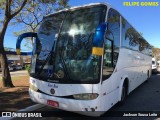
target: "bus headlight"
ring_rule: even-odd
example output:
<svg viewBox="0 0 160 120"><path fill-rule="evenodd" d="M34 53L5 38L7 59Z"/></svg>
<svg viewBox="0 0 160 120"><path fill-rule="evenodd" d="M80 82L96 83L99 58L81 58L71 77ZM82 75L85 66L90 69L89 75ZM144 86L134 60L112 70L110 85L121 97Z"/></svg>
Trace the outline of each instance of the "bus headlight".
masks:
<svg viewBox="0 0 160 120"><path fill-rule="evenodd" d="M81 100L92 100L97 98L98 96L98 94L96 93L86 93L82 94L77 94L73 95L74 99Z"/></svg>
<svg viewBox="0 0 160 120"><path fill-rule="evenodd" d="M39 90L38 89L35 85L31 84L30 85L30 89L34 90L35 91Z"/></svg>

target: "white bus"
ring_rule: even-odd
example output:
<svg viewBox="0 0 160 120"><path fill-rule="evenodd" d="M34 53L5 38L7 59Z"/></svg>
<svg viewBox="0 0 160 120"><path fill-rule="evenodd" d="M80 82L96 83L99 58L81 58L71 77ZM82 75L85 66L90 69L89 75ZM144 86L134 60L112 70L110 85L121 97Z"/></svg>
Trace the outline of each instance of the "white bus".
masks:
<svg viewBox="0 0 160 120"><path fill-rule="evenodd" d="M30 74L30 84L29 93L32 100L38 103L51 106L60 109L79 113L87 115L96 116L102 115L106 111L119 102L122 103L125 101L127 95L151 76L152 63L151 48L148 42L125 20L123 16L109 5L101 3L96 3L63 10L49 15L44 18L37 33L25 33L19 36L17 43L17 53L20 53L20 44L23 38L28 37L35 37Z"/></svg>

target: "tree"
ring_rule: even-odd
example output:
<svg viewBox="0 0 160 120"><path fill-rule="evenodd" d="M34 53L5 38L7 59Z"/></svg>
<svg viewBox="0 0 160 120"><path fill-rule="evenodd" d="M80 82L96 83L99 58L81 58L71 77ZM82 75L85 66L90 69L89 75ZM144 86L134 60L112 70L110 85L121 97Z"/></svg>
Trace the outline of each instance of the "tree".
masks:
<svg viewBox="0 0 160 120"><path fill-rule="evenodd" d="M0 9L1 13L0 14L4 14L4 15L1 21L2 26L0 30L0 55L1 59L2 75L2 83L3 87L13 87L13 86L10 75L8 67L8 64L6 55L5 50L3 45L4 43L4 38L6 31L7 28L9 23L23 8L27 2L27 0L16 0L20 3L18 4L17 4L12 0L1 0L0 3Z"/></svg>
<svg viewBox="0 0 160 120"><path fill-rule="evenodd" d="M65 9L63 8L67 8L69 7L68 2L70 0L33 0L35 1L31 1L29 5L28 3L24 8L21 13L19 13L16 17L16 19L15 24L17 21L24 26L20 31L17 31L13 33L17 36L18 36L23 33L26 32L37 32L38 28L38 27L40 24L44 16L52 13L58 10ZM32 38L30 39L26 39L25 47L26 45L29 49L33 47L29 45L33 45L33 40Z"/></svg>
<svg viewBox="0 0 160 120"><path fill-rule="evenodd" d="M154 57L158 60L160 60L160 48L152 47L152 56Z"/></svg>

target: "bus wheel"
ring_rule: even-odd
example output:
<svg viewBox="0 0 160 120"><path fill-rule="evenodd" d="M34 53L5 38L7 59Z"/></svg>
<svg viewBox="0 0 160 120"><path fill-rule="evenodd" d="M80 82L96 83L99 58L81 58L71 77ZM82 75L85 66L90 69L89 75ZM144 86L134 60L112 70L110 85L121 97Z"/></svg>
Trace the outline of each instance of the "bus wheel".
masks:
<svg viewBox="0 0 160 120"><path fill-rule="evenodd" d="M147 80L144 82L148 82L149 78L149 70L147 73Z"/></svg>
<svg viewBox="0 0 160 120"><path fill-rule="evenodd" d="M120 105L123 105L127 97L127 87L126 83L124 83L122 89L121 100L119 102Z"/></svg>

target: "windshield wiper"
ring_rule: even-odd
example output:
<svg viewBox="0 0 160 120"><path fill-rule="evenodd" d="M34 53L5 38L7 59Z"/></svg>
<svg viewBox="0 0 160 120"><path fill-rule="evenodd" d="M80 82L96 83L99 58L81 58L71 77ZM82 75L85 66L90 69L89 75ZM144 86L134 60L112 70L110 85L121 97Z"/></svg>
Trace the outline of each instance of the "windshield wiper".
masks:
<svg viewBox="0 0 160 120"><path fill-rule="evenodd" d="M52 49L53 50L51 50L46 59L44 62L44 63L39 70L36 75L37 76L40 74L46 64L50 59L50 58L54 56L53 55L54 51L53 53L54 43Z"/></svg>
<svg viewBox="0 0 160 120"><path fill-rule="evenodd" d="M68 81L71 80L70 77L66 64L64 58L62 56L62 51L61 49L59 53L61 54L59 54L60 58L61 64L63 68Z"/></svg>

